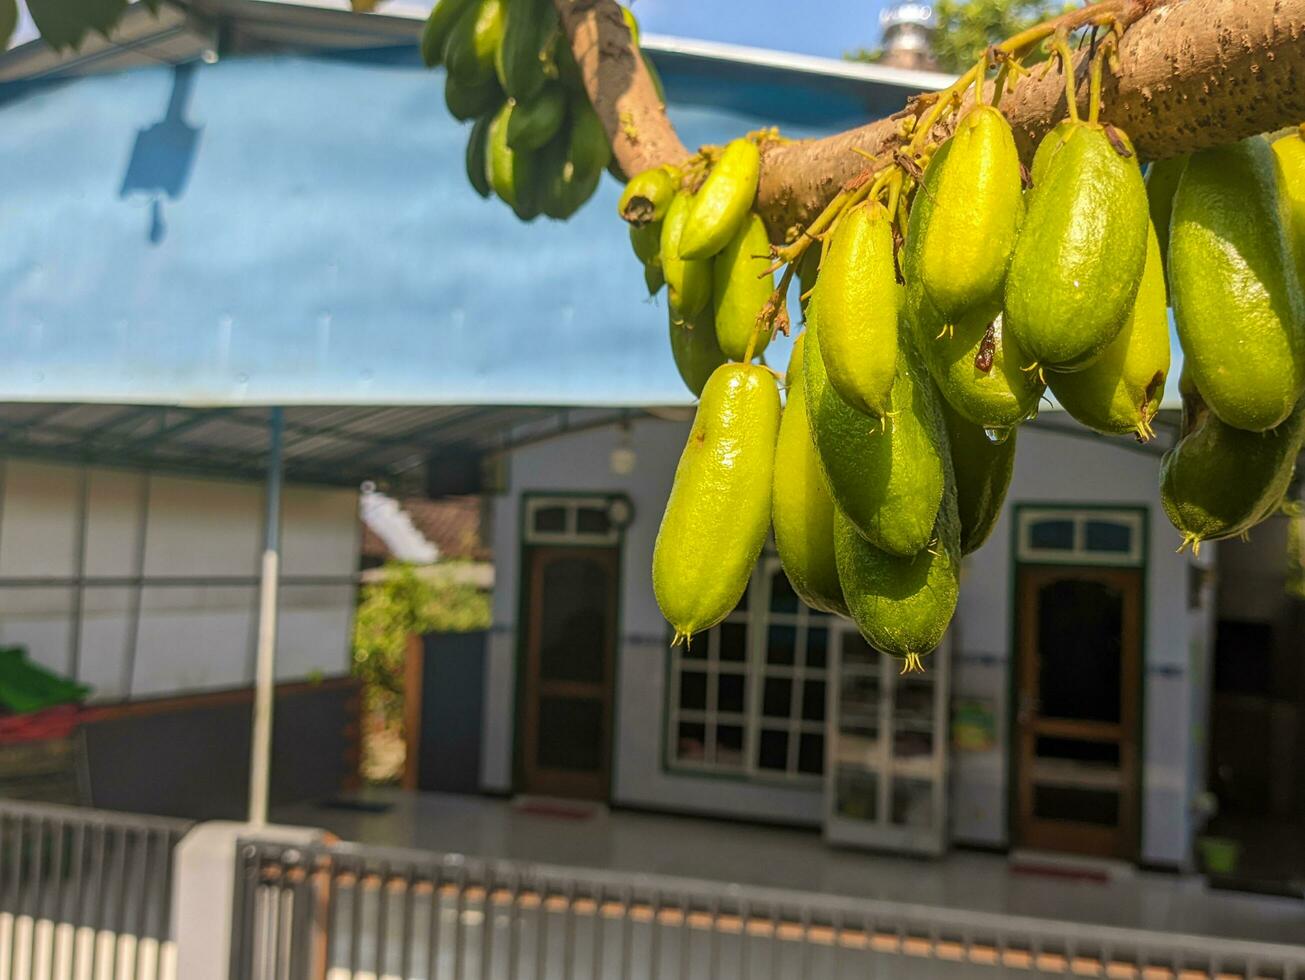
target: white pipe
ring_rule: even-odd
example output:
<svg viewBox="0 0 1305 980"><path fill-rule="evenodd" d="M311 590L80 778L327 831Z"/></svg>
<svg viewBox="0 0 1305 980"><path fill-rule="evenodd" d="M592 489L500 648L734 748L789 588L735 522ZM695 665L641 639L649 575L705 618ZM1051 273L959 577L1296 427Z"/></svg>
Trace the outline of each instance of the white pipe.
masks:
<svg viewBox="0 0 1305 980"><path fill-rule="evenodd" d="M262 556L251 757L248 823L261 828L267 822L271 756L279 579L280 522L282 478L283 411L273 407L270 423L269 467L267 485L265 547Z"/></svg>

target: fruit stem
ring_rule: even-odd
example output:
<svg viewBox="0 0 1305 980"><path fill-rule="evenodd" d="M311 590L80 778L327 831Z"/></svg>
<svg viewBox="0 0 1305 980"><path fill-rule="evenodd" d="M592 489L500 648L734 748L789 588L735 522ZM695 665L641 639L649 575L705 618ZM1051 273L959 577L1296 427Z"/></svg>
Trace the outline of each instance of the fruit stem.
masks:
<svg viewBox="0 0 1305 980"><path fill-rule="evenodd" d="M1092 57L1090 69L1090 88L1088 121L1092 124L1097 124L1101 105L1101 96L1103 72L1104 66L1114 45L1114 39L1112 35L1103 40Z"/></svg>
<svg viewBox="0 0 1305 980"><path fill-rule="evenodd" d="M1080 121L1077 103L1073 62L1073 56L1065 34L1058 31L1052 45L1056 56L1059 61L1065 84L1067 109L1070 120L1075 123Z"/></svg>

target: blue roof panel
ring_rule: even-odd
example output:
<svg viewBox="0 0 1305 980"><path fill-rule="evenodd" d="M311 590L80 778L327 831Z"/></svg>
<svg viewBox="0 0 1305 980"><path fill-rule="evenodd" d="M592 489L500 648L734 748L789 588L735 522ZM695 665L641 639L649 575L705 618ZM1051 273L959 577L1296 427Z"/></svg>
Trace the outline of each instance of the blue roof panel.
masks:
<svg viewBox="0 0 1305 980"><path fill-rule="evenodd" d="M0 399L218 404L368 403L633 405L682 403L688 398L667 352L664 300L643 301L642 275L614 213L619 187L610 177L572 221L520 224L500 202L481 200L470 190L462 170L466 127L453 122L442 103L442 74L422 69L411 46L349 54L283 54L0 87L0 154L10 162L0 226ZM667 56L664 70L672 115L686 143L717 142L774 121L766 106L779 106L793 137L819 136L865 118L865 84L832 79L827 93L809 76L785 84L782 72L722 70L718 80L701 59Z"/></svg>

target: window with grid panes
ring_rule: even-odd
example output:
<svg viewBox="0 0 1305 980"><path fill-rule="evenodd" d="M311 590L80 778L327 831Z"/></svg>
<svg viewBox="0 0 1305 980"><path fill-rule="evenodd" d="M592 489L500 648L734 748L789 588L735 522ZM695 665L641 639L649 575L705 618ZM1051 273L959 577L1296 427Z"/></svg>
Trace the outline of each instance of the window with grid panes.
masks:
<svg viewBox="0 0 1305 980"><path fill-rule="evenodd" d="M830 616L807 608L795 594L775 557L763 557L740 604L722 624L695 637L691 648L672 647L668 696L668 760L671 768L767 778L814 780L823 773L826 695Z"/></svg>

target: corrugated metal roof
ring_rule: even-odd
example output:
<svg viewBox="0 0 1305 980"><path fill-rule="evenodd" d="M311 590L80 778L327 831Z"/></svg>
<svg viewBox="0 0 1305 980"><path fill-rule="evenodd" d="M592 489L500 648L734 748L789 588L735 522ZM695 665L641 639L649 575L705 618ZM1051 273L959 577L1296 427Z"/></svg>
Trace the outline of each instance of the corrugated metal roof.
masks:
<svg viewBox="0 0 1305 980"><path fill-rule="evenodd" d="M615 423L628 416L628 412L504 406L448 407L372 407L302 406L285 409L284 461L288 480L354 487L369 479L391 489L423 492L427 467L451 449L470 449L493 454L560 433ZM269 409L249 407L198 408L133 405L0 403L0 456L170 470L214 476L260 478L266 470L269 447Z"/></svg>

